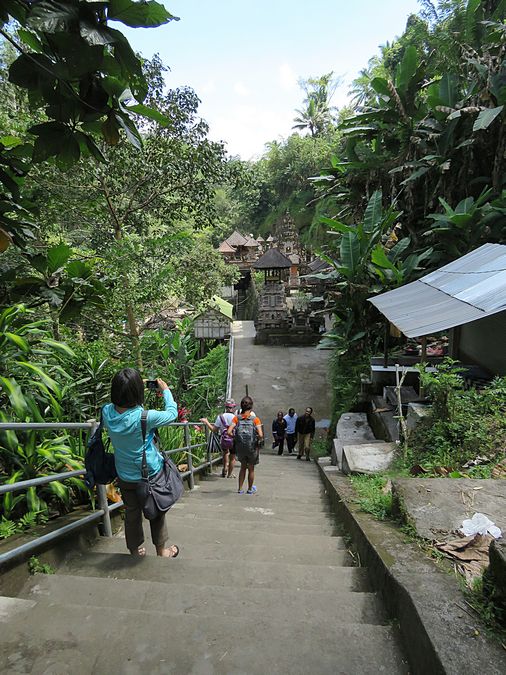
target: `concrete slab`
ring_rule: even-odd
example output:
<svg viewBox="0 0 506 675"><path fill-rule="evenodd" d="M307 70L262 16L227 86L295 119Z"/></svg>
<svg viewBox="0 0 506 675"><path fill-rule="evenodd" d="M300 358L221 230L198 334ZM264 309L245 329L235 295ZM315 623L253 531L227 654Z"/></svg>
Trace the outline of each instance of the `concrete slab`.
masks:
<svg viewBox="0 0 506 675"><path fill-rule="evenodd" d="M355 445L345 445L343 448L343 472L347 474L351 473L372 474L381 472L387 470L393 461L397 447L395 443L374 442Z"/></svg>
<svg viewBox="0 0 506 675"><path fill-rule="evenodd" d="M342 470L343 445L359 444L377 441L369 425L366 413L344 413L340 418L336 426L336 434L332 451L332 463Z"/></svg>
<svg viewBox="0 0 506 675"><path fill-rule="evenodd" d="M475 512L485 513L506 535L506 485L504 481L491 479L481 480L438 478L397 478L392 481L392 487L394 502L405 517L415 528L418 535L430 540L446 539L450 533L461 527L463 520L472 517Z"/></svg>
<svg viewBox="0 0 506 675"><path fill-rule="evenodd" d="M426 404L411 402L408 406L406 421L408 429L412 430L426 417L431 414L431 406Z"/></svg>

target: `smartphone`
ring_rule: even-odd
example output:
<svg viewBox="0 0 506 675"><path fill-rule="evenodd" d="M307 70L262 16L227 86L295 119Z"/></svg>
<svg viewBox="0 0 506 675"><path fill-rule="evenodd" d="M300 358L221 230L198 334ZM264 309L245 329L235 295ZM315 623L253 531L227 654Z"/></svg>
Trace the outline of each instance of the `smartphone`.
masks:
<svg viewBox="0 0 506 675"><path fill-rule="evenodd" d="M146 388L149 390L157 390L158 388L158 384L157 380L147 380L146 383Z"/></svg>

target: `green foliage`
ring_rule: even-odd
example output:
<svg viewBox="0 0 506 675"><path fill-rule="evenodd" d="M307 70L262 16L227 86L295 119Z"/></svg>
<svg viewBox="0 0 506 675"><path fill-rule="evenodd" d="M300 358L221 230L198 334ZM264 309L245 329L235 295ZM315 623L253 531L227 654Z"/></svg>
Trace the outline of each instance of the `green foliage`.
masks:
<svg viewBox="0 0 506 675"><path fill-rule="evenodd" d="M452 360L448 359L437 368L437 373L422 373L421 377L433 403L431 416L419 424L409 437L407 465L419 464L429 471L443 467L452 476L489 477L492 467L503 458L506 444L506 378L497 378L485 389L478 391L474 389L464 390L463 381L459 374L460 370ZM472 467L469 471L462 469L462 465L477 457L486 457L487 461L481 466Z"/></svg>
<svg viewBox="0 0 506 675"><path fill-rule="evenodd" d="M140 105L145 100L148 89L139 58L135 55L123 33L108 25L108 20L120 21L130 26L158 26L175 18L154 0L142 3L125 0L49 2L27 3L14 0L3 6L0 12L0 34L14 49L17 55L8 68L8 82L26 91L31 109L43 111L42 120L26 129L31 136L0 140L0 162L4 168L0 176L0 251L5 250L11 241L22 247L33 234L32 208L22 196L23 181L33 163L43 162L52 157L62 169L69 168L83 157L105 162L98 138L113 146L118 143L121 131L137 148L143 144L128 105L136 104L135 112L149 115L149 107ZM16 22L17 34L11 31L12 22Z"/></svg>
<svg viewBox="0 0 506 675"><path fill-rule="evenodd" d="M41 574L55 574L56 570L48 563L42 563L36 556L32 556L28 562L28 569L30 574L33 575L38 573Z"/></svg>
<svg viewBox="0 0 506 675"><path fill-rule="evenodd" d="M475 579L472 588L465 587L464 592L465 598L468 604L476 613L485 626L487 636L492 639L497 641L503 646L506 640L506 607L504 602L504 598L498 598L495 586L492 579L486 574L482 577Z"/></svg>
<svg viewBox="0 0 506 675"><path fill-rule="evenodd" d="M194 365L188 385L188 389L184 396L184 402L191 411L191 419L197 420L204 416L212 417L221 411L224 400L226 388L228 367L228 348L222 344L210 350L206 356L198 361Z"/></svg>
<svg viewBox="0 0 506 675"><path fill-rule="evenodd" d="M357 502L360 508L364 511L371 514L376 520L385 520L392 516L392 496L391 491L383 492L387 482L387 477L378 474L374 475L359 475L351 477L351 482L358 497Z"/></svg>
<svg viewBox="0 0 506 675"><path fill-rule="evenodd" d="M6 517L2 516L0 522L0 539L6 539L14 535L18 530L17 524L14 522L5 518Z"/></svg>

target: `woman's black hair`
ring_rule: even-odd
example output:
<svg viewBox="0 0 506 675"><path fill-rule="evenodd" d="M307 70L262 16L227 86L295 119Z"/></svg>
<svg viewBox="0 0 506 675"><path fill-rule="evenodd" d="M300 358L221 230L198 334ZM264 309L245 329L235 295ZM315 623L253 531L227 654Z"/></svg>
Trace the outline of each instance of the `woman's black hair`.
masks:
<svg viewBox="0 0 506 675"><path fill-rule="evenodd" d="M124 368L113 377L111 385L111 399L112 403L119 407L126 408L132 408L136 406L143 405L144 401L144 384L141 376L139 372L132 368Z"/></svg>
<svg viewBox="0 0 506 675"><path fill-rule="evenodd" d="M242 414L243 413L252 410L253 406L253 401L251 397L249 396L245 396L241 401L240 405Z"/></svg>

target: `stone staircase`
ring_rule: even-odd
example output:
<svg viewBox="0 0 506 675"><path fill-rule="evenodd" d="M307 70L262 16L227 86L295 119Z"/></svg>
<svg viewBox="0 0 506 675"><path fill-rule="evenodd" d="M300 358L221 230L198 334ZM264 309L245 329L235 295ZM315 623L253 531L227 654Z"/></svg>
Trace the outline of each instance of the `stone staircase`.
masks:
<svg viewBox="0 0 506 675"><path fill-rule="evenodd" d="M144 560L128 556L123 537L103 538L88 552L76 552L52 575L37 575L30 578L17 598L0 598L0 673L69 674L219 674L324 673L355 675L408 673L394 627L388 621L376 595L370 591L366 569L356 567L328 504L314 463L298 462L293 456L276 457L265 452L257 469L257 495L238 495L236 481L213 475L203 480L195 491L187 494L168 514L169 540L182 548L178 559L162 559L150 554ZM155 553L148 537L148 553Z"/></svg>

